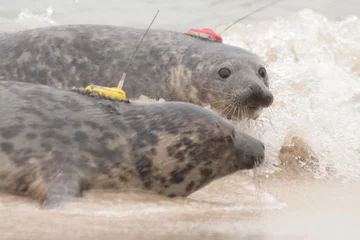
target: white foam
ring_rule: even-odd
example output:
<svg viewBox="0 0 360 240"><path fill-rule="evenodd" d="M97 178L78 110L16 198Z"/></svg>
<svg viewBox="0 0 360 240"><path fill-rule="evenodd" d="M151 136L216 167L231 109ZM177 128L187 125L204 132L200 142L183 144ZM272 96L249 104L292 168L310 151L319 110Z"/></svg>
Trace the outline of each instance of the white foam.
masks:
<svg viewBox="0 0 360 240"><path fill-rule="evenodd" d="M51 6L50 6L46 8L45 12L35 13L34 13L28 9L26 9L26 8L21 11L16 21L21 22L26 22L26 24L34 26L43 26L54 25L58 24L53 20L52 21L52 17L54 10Z"/></svg>
<svg viewBox="0 0 360 240"><path fill-rule="evenodd" d="M257 54L265 61L270 77L271 88L275 96L275 100L271 109L266 109L260 118L243 129L264 141L267 149L267 159L262 169L265 172L272 172L277 169L273 165L278 163L278 155L287 133L292 132L306 139L318 156L322 167L330 165L335 167L341 176L356 177L360 176L360 127L360 112L356 109L358 102L351 101L360 91L360 62L358 61L360 52L360 22L358 18L351 16L342 21L331 21L325 17L310 10L305 10L290 18L278 18L274 21L235 26L224 36L224 42L230 44L248 49ZM325 172L319 171L318 177L326 176Z"/></svg>

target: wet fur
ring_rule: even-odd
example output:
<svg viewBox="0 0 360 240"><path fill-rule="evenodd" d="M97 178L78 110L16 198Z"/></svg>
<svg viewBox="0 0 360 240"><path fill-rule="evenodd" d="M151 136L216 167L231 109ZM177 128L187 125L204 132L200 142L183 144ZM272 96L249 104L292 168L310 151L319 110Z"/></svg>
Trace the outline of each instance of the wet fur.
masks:
<svg viewBox="0 0 360 240"><path fill-rule="evenodd" d="M30 196L38 200L45 206L51 206L80 197L83 191L91 188L132 189L148 190L171 197L178 196L186 196L216 179L242 169L250 169L261 163L264 157L264 145L259 141L235 129L234 126L214 112L189 103L179 102L171 102L143 105L86 96L80 94L43 85L17 82L0 81L0 189L10 193Z"/></svg>

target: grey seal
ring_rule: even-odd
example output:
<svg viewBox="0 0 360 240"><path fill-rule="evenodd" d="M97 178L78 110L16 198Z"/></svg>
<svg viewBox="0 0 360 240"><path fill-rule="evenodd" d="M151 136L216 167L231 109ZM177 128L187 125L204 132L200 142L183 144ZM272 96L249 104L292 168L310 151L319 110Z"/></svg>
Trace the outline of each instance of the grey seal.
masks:
<svg viewBox="0 0 360 240"><path fill-rule="evenodd" d="M130 98L136 98L142 95L157 99L162 98L168 101L184 101L204 106L209 105L224 116L235 119L256 118L264 107L270 106L273 101L273 95L269 89L269 81L267 71L258 56L244 49L221 43L205 41L178 32L156 29L150 29L133 60L127 72L124 88ZM116 87L146 29L140 29L117 26L99 25L65 25L32 29L8 34L0 38L0 79L7 80L25 81L59 87L84 87L91 83L111 87Z"/></svg>
<svg viewBox="0 0 360 240"><path fill-rule="evenodd" d="M150 104L130 103L82 95L78 93L45 85L12 81L0 81L0 174L0 190L14 194L23 194L38 200L46 208L80 198L82 192L89 189L113 189L121 191L131 189L144 190L171 197L185 197L216 179L243 169L251 169L261 164L264 158L264 146L262 142L236 129L235 126L214 111L186 102L170 102Z"/></svg>

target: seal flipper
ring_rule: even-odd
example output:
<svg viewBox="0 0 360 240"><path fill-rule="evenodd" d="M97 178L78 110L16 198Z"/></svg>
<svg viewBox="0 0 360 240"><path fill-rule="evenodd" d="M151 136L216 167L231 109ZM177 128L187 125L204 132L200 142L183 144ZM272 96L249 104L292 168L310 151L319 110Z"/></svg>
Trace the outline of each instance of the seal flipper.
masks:
<svg viewBox="0 0 360 240"><path fill-rule="evenodd" d="M65 202L69 202L81 196L81 184L80 177L73 170L60 168L47 177L48 182L42 203L42 208L50 208L58 206Z"/></svg>

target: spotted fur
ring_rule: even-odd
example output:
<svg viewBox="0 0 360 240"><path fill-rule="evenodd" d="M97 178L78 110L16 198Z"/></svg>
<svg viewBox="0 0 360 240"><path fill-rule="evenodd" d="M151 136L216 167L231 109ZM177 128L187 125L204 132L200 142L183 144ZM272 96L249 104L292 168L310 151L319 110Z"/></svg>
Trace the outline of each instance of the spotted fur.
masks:
<svg viewBox="0 0 360 240"><path fill-rule="evenodd" d="M46 206L51 206L80 196L84 190L95 188L108 188L121 190L132 189L143 189L171 197L188 195L216 179L242 169L250 169L261 163L264 157L264 147L261 142L239 131L231 124L216 113L193 104L181 102L171 102L143 105L86 96L73 92L36 84L6 81L0 81L0 189L11 193L31 196Z"/></svg>
<svg viewBox="0 0 360 240"><path fill-rule="evenodd" d="M230 118L252 118L257 115L262 108L270 106L273 101L273 95L269 89L269 79L263 64L258 56L244 49L229 45L205 41L177 32L155 29L151 29L139 48L127 72L124 88L129 98L138 98L141 94L153 98L162 98L166 100L190 102L199 105L211 105L213 109ZM51 86L67 88L75 87L85 87L91 83L111 87L117 86L119 80L145 31L141 29L102 25L66 25L64 26L53 26L27 30L9 34L0 37L0 80L13 80L44 84ZM227 78L222 78L219 73L221 69L228 69L231 73Z"/></svg>

